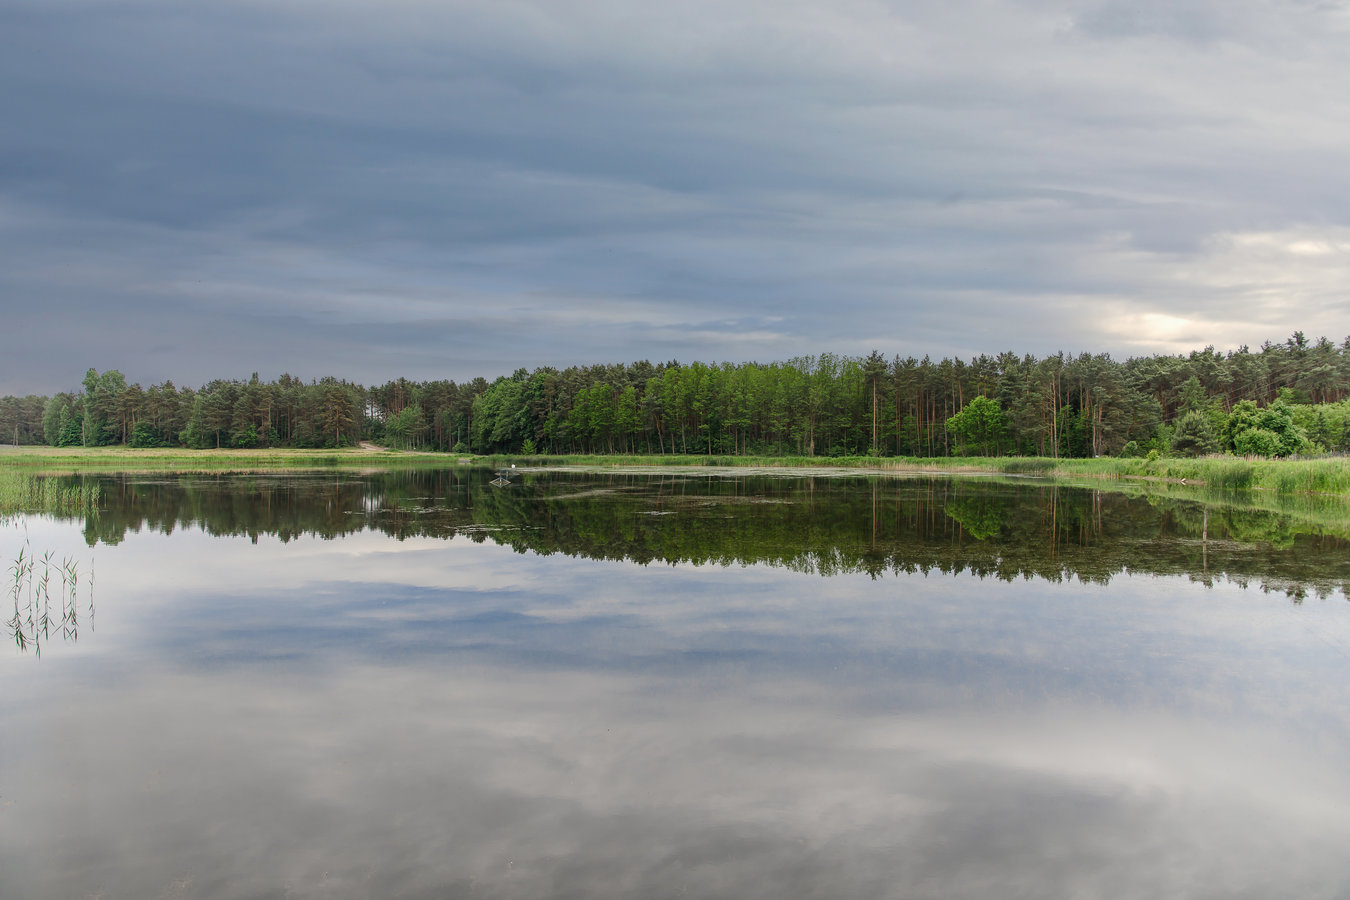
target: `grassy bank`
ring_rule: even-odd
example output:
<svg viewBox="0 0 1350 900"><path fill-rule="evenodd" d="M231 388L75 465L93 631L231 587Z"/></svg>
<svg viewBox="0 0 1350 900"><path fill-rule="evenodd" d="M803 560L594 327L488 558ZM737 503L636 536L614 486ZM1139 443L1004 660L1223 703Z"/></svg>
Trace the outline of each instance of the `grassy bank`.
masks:
<svg viewBox="0 0 1350 900"><path fill-rule="evenodd" d="M58 515L81 515L98 512L102 491L95 481L71 485L37 475L174 472L179 473L219 473L325 469L330 468L386 468L394 466L444 466L458 461L442 454L409 453L358 448L339 450L241 450L197 451L178 449L137 449L121 447L80 448L0 447L0 516L27 513L44 513Z"/></svg>
<svg viewBox="0 0 1350 900"><path fill-rule="evenodd" d="M1139 459L1107 459L1062 461L1055 466L1056 474L1125 479L1156 479L1192 482L1223 490L1241 490L1252 489L1283 494L1313 493L1350 495L1350 457L1293 460L1251 459L1228 457L1207 457L1196 459L1162 459L1150 461Z"/></svg>
<svg viewBox="0 0 1350 900"><path fill-rule="evenodd" d="M360 467L400 465L453 465L462 457L447 454L389 450L367 447L325 450L271 449L236 450L137 449L124 447L70 448L28 447L0 448L0 470L21 470L46 473L75 473L89 471L151 472L156 471L208 472L261 471L280 469L313 469L337 466Z"/></svg>
<svg viewBox="0 0 1350 900"><path fill-rule="evenodd" d="M791 468L844 468L875 471L962 473L988 473L1116 480L1182 482L1223 490L1258 490L1284 494L1315 493L1350 495L1350 458L1289 460L1212 457L1193 459L1119 459L979 458L767 457L745 456L659 456L587 455L583 456L488 457L479 460L493 465L662 466L772 467Z"/></svg>
<svg viewBox="0 0 1350 900"><path fill-rule="evenodd" d="M1230 457L1175 459L919 458L650 455L559 455L467 457L451 454L383 450L369 446L336 450L208 450L105 448L24 448L0 450L0 472L65 473L108 471L148 471L218 472L357 467L447 466L470 462L480 465L575 466L600 467L653 467L688 466L822 469L829 468L922 473L989 473L1144 482L1183 482L1223 490L1255 490L1283 494L1327 494L1350 496L1350 457L1298 460L1245 459Z"/></svg>

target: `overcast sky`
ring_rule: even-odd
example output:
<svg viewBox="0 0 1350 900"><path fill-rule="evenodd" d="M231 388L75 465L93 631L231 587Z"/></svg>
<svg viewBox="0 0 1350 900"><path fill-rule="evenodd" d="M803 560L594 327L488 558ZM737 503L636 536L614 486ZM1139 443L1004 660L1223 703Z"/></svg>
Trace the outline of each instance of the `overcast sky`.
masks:
<svg viewBox="0 0 1350 900"><path fill-rule="evenodd" d="M1115 357L1285 339L1295 329L1341 341L1350 331L1350 11L1318 0L990 0L983 2L516 0L212 0L0 0L0 394L73 389L88 367L120 369L131 381L197 385L211 378L339 375L356 380L494 377L517 368L594 362L777 359L826 352L970 356L984 352L1110 351Z"/></svg>

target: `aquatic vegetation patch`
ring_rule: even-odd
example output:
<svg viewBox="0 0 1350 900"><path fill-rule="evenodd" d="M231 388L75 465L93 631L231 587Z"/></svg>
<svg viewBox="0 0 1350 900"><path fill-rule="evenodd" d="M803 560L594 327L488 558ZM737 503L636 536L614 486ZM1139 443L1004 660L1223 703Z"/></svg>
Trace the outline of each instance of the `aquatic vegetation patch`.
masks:
<svg viewBox="0 0 1350 900"><path fill-rule="evenodd" d="M18 470L0 468L0 516L27 513L45 513L55 515L83 515L97 512L102 498L102 488L96 479L79 476L41 476Z"/></svg>
<svg viewBox="0 0 1350 900"><path fill-rule="evenodd" d="M57 560L50 550L38 557L26 541L8 570L9 579L8 592L13 614L5 621L11 638L20 651L31 650L40 657L44 643L59 638L72 642L78 639L82 627L92 629L94 620L93 569L91 561L87 579L83 579L78 563L72 556ZM87 586L87 604L82 607L80 600L82 579Z"/></svg>

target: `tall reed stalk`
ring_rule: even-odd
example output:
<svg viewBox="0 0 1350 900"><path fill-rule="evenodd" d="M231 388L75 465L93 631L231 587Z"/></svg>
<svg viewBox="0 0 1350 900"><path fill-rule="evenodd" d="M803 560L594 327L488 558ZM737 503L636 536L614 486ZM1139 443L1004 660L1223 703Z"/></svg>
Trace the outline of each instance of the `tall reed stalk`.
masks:
<svg viewBox="0 0 1350 900"><path fill-rule="evenodd" d="M31 650L40 658L44 643L49 642L54 634L72 642L78 639L82 618L92 627L94 608L92 560L90 564L87 608L82 612L79 600L81 575L77 561L71 556L57 562L51 550L37 558L27 540L8 570L9 578L8 593L13 613L5 622L14 644L22 651Z"/></svg>
<svg viewBox="0 0 1350 900"><path fill-rule="evenodd" d="M38 475L11 469L0 469L0 516L27 513L46 513L56 515L83 515L97 512L102 498L102 490L97 481L81 477L74 484L55 477Z"/></svg>

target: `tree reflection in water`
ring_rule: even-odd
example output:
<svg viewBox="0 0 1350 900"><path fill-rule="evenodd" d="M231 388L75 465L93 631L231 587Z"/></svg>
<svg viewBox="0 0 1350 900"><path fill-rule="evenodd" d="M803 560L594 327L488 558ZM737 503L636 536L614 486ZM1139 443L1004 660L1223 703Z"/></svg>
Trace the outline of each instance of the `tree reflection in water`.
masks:
<svg viewBox="0 0 1350 900"><path fill-rule="evenodd" d="M1006 580L1032 578L1105 583L1120 572L1186 576L1208 583L1219 577L1286 593L1295 600L1344 592L1350 580L1350 544L1336 525L1350 517L1324 500L1320 517L1255 508L1228 497L1218 502L1153 494L1138 496L1032 480L1006 481L973 478L764 474L525 472L509 487L492 486L492 469L454 469L355 473L180 476L116 475L66 477L98 480L104 506L85 520L86 542L118 544L129 531L198 528L212 535L274 535L284 541L307 534L330 538L372 529L398 539L419 536L489 540L522 551L649 563L760 564L819 574L962 573Z"/></svg>

